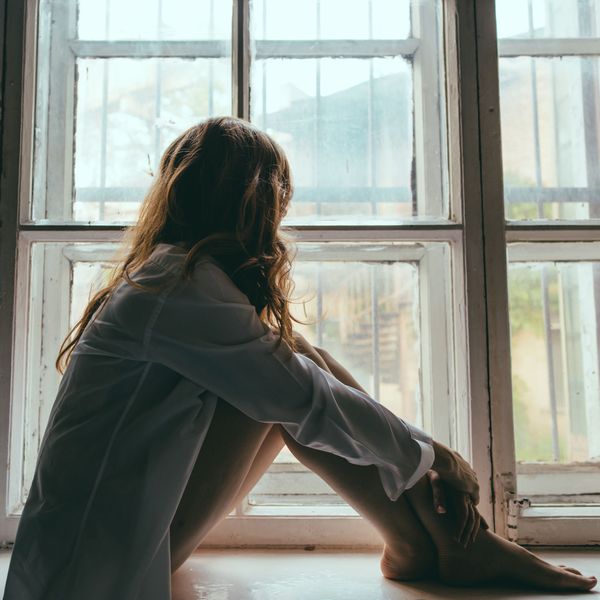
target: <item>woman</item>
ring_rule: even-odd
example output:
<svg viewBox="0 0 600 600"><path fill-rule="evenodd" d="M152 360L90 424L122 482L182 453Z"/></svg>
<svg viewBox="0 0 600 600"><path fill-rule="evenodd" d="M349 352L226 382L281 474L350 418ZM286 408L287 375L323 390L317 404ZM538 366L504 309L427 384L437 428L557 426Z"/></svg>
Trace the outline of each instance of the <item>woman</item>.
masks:
<svg viewBox="0 0 600 600"><path fill-rule="evenodd" d="M271 138L238 118L212 118L186 131L169 146L161 160L160 171L141 208L139 222L131 229L128 253L107 287L92 298L81 320L62 346L57 365L65 371L42 443L31 490L22 515L9 570L4 600L167 600L170 596L170 572L182 564L207 533L253 486L284 444L377 527L386 543L380 566L385 576L394 579L436 578L459 586L501 579L549 589L589 590L597 582L572 570L552 566L488 531L477 511L478 485L471 467L458 455L373 401L341 365L325 351L313 347L293 331L289 307L291 257L279 227L292 195L289 166L282 150Z"/></svg>

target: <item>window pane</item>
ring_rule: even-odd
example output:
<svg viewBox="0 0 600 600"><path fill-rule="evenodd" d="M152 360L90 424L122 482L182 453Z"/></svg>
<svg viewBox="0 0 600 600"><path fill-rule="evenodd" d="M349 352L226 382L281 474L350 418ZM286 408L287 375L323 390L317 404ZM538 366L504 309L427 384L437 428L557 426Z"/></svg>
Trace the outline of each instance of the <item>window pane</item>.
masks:
<svg viewBox="0 0 600 600"><path fill-rule="evenodd" d="M409 16L408 3L388 2L373 3L357 2L356 11L340 20L338 11L345 11L340 2L272 2L263 0L251 2L251 22L254 56L251 66L250 119L281 143L290 158L296 190L287 219L290 224L318 221L339 223L394 222L417 219L438 220L447 218L445 128L443 102L442 46L438 26L439 3L432 0L417 3ZM398 29L385 29L374 15L384 15L388 8L399 18L386 20Z"/></svg>
<svg viewBox="0 0 600 600"><path fill-rule="evenodd" d="M229 61L224 59L84 59L77 62L77 114L75 136L75 195L72 218L82 221L130 221L135 219L140 202L157 169L159 159L167 145L182 131L202 119L213 114L229 113L231 105L230 72Z"/></svg>
<svg viewBox="0 0 600 600"><path fill-rule="evenodd" d="M411 186L412 144L412 81L410 65L402 58L367 60L346 59L292 60L269 59L257 62L253 71L253 121L273 135L284 146L293 169L295 191L289 217L309 217L318 214L328 217L355 217L379 214L411 218L413 209ZM371 93L375 111L370 122L366 107ZM316 92L317 71L321 77L321 97ZM369 73L374 75L373 85L369 86ZM387 98L394 98L394 104L388 103Z"/></svg>
<svg viewBox="0 0 600 600"><path fill-rule="evenodd" d="M600 183L597 166L600 155L600 65L599 61L600 47L596 51L584 38L598 38L600 22L600 4L592 0L498 0L496 4L498 32L500 38L499 49L500 93L506 217L511 220L587 220L600 218Z"/></svg>
<svg viewBox="0 0 600 600"><path fill-rule="evenodd" d="M308 300L293 310L294 316L314 323L297 327L313 345L325 348L351 372L370 395L401 417L422 427L450 444L454 440L450 423L455 422L452 410L454 393L448 366L452 364L451 337L444 332L450 327L448 257L444 243L397 247L361 247L356 244L341 250L333 250L325 244L311 254L303 244L294 272L297 295ZM300 505L312 507L311 514L332 514L331 510L344 514L347 507L335 509L327 506L344 504L328 485L299 464L285 447L274 464L259 481L248 497L250 514L268 514L255 510L261 507L268 512L268 506ZM369 261L368 255L375 252L381 255Z"/></svg>
<svg viewBox="0 0 600 600"><path fill-rule="evenodd" d="M513 391L516 451L517 461L525 462L537 461L559 463L600 461L600 396L598 351L600 316L598 297L600 286L600 262L513 262L509 268L509 286Z"/></svg>
<svg viewBox="0 0 600 600"><path fill-rule="evenodd" d="M449 247L441 243L424 244L392 243L370 244L298 244L298 258L294 265L293 276L295 283L293 313L308 324L295 326L313 343L325 348L348 368L369 394L403 418L435 434L438 439L451 443L449 407L454 406L454 393L449 370L453 363L449 316L450 309ZM68 330L80 317L92 291L106 283L118 245L105 243L36 242L31 245L30 273L23 273L29 283L19 289L25 296L17 299L28 309L21 314L27 326L19 327L17 346L24 352L16 361L26 369L14 379L22 388L25 401L22 424L15 424L16 431L23 431L23 438L14 446L23 452L22 489L16 494L24 500L32 477L38 450L60 379L54 365L59 346ZM321 494L321 503L332 503L328 488L303 475L294 476L282 487L275 481L280 499L293 495L297 485L303 485L307 495ZM273 499L273 485L266 480L260 484L251 500L260 504ZM292 457L284 452L277 461L289 463ZM295 503L308 501L295 497Z"/></svg>
<svg viewBox="0 0 600 600"><path fill-rule="evenodd" d="M54 0L40 4L33 176L33 198L31 218L35 221L129 222L135 220L139 206L157 168L158 159L168 143L178 134L196 122L212 115L231 114L231 2L180 0L174 2L119 2L82 0L78 3Z"/></svg>
<svg viewBox="0 0 600 600"><path fill-rule="evenodd" d="M410 36L410 0L353 0L352 9L348 10L347 0L250 0L253 19L253 31L255 39L300 40L315 39L317 35L317 15L320 10L319 29L321 39L391 39L406 38Z"/></svg>
<svg viewBox="0 0 600 600"><path fill-rule="evenodd" d="M328 261L306 261L295 264L294 274L297 296L308 300L304 303L295 305L292 313L298 318L313 323L296 327L312 345L325 348L348 369L365 390L391 410L411 422L423 426L423 405L419 374L421 366L419 310L419 283L418 264L413 262L398 262L390 264ZM343 503L328 486L313 473L295 470L292 464L288 472L283 465L278 465L262 477L248 497L250 505L299 504L310 505ZM293 463L298 461L285 446L277 458L277 463Z"/></svg>
<svg viewBox="0 0 600 600"><path fill-rule="evenodd" d="M509 219L587 219L600 217L600 181L597 164L600 149L599 92L600 65L597 57L530 58L530 57L500 59L501 114L506 214Z"/></svg>
<svg viewBox="0 0 600 600"><path fill-rule="evenodd" d="M419 381L420 361L420 330L418 321L419 289L417 263L403 262L388 264L331 261L327 262L301 262L296 265L294 279L301 298L312 298L303 305L295 305L294 315L301 319L315 321L311 324L296 327L311 344L325 348L349 370L370 395L397 414L402 415L410 422L422 425L422 405Z"/></svg>
<svg viewBox="0 0 600 600"><path fill-rule="evenodd" d="M22 500L25 500L32 479L40 443L46 426L59 383L60 377L54 366L59 347L69 329L80 318L91 293L106 283L110 267L110 260L116 249L116 245L106 244L34 243L31 249L27 329L21 332L25 337L18 345L26 348L24 382L23 439Z"/></svg>
<svg viewBox="0 0 600 600"><path fill-rule="evenodd" d="M105 0L78 0L78 38L89 40L203 40L228 39L231 34L231 3L220 0L131 0L124 1Z"/></svg>
<svg viewBox="0 0 600 600"><path fill-rule="evenodd" d="M496 0L497 29L499 38L558 38L581 37L596 37L600 23L600 2L596 0Z"/></svg>

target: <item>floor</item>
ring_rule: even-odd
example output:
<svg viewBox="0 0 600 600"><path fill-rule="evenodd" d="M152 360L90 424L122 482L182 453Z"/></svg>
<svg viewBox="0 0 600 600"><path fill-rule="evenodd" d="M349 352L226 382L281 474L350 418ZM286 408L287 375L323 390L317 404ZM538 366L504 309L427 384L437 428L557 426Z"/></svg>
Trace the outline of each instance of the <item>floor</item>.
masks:
<svg viewBox="0 0 600 600"><path fill-rule="evenodd" d="M295 550L222 550L218 551L203 551L193 556L178 572L173 579L172 600L376 600L493 599L556 598L557 595L496 589L453 589L433 584L402 584L384 579L378 569L379 554L371 552L308 551ZM557 564L568 564L587 574L596 575L600 580L600 550L546 550L538 554ZM5 580L9 557L9 552L0 552L0 591ZM582 598L581 595L561 594L560 598ZM600 596L598 591L593 596Z"/></svg>

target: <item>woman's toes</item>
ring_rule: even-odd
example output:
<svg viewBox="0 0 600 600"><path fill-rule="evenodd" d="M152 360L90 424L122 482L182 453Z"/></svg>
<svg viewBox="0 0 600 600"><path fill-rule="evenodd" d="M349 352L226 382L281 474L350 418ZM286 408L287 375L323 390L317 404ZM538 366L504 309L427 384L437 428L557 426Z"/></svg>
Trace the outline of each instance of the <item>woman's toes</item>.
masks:
<svg viewBox="0 0 600 600"><path fill-rule="evenodd" d="M574 569L568 568L562 568L562 573L559 580L556 585L557 589L561 589L585 590L589 590L596 586L597 582L596 577L586 577L582 575Z"/></svg>
<svg viewBox="0 0 600 600"><path fill-rule="evenodd" d="M593 576L589 577L585 577L581 576L587 582L583 585L583 589L591 590L592 589L597 585L597 578Z"/></svg>

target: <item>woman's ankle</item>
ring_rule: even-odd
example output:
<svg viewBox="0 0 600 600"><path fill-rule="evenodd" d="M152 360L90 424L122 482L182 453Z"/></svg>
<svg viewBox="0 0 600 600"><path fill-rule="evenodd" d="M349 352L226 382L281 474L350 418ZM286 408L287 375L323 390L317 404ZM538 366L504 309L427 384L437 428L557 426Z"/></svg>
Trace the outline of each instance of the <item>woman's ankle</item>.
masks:
<svg viewBox="0 0 600 600"><path fill-rule="evenodd" d="M407 581L412 580L437 578L437 554L433 545L420 547L405 544L392 546L386 544L380 560L380 565L382 573L385 577L390 579Z"/></svg>

